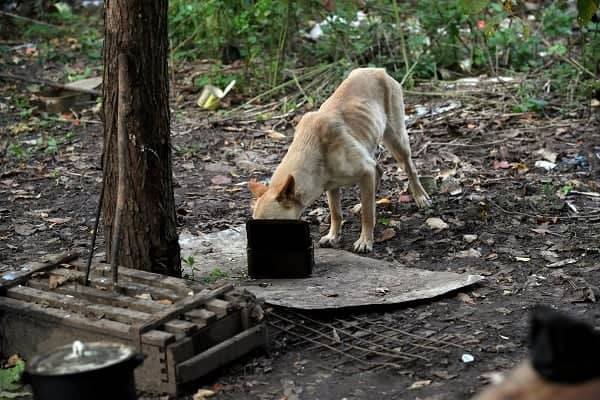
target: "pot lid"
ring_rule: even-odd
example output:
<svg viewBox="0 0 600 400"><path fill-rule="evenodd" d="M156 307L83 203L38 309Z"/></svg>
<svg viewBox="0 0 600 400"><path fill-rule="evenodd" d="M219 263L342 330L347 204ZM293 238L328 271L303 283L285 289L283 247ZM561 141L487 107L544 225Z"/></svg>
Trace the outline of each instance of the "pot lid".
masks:
<svg viewBox="0 0 600 400"><path fill-rule="evenodd" d="M99 342L84 343L80 341L76 341L69 345L60 347L42 355L33 360L28 369L31 374L44 375L63 375L86 372L95 370L110 366L126 360L134 355L134 349L119 343Z"/></svg>

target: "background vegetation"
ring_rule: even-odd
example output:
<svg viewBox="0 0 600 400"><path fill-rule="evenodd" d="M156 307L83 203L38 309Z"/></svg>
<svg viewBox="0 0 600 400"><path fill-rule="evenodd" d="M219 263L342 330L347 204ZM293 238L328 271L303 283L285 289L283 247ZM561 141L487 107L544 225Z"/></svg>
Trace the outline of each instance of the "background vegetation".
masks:
<svg viewBox="0 0 600 400"><path fill-rule="evenodd" d="M339 81L339 76L356 66L382 66L410 87L418 79L446 79L483 74L494 76L522 73L529 77L553 82L549 90L572 94L571 98L589 96L597 89L600 64L600 25L594 15L598 6L598 0L563 1L558 0L541 2L466 0L440 2L433 0L402 1L396 0L338 1L334 10L325 9L323 1L271 0L206 0L198 3L185 0L170 0L170 31L175 60L210 58L217 60L210 72L198 81L199 85L210 82L219 86L232 77L242 81L241 87L250 93L280 94L277 89L295 88L318 77L321 82ZM534 84L525 89L521 108L534 110L543 106L544 92ZM320 38L313 40L306 36L316 22L327 21ZM241 68L223 68L223 64L232 62L231 55L240 56ZM357 12L366 11L364 19L357 24ZM313 84L311 95L322 85Z"/></svg>

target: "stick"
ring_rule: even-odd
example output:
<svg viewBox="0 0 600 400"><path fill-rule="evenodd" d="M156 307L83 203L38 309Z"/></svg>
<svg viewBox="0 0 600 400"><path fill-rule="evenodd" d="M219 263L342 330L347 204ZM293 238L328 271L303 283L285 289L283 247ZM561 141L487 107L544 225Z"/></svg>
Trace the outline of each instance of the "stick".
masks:
<svg viewBox="0 0 600 400"><path fill-rule="evenodd" d="M8 12L2 11L0 11L0 15L5 15L13 18L22 20L30 22L41 25L52 27L57 29L61 29L62 27L48 23L43 21L39 21L34 19L22 16Z"/></svg>
<svg viewBox="0 0 600 400"><path fill-rule="evenodd" d="M4 73L0 73L0 78L12 80L18 80L33 83L37 83L46 85L54 88L76 92L85 93L93 95L100 96L101 92L97 90L92 89L88 89L66 86L62 84L47 80L43 79L39 79L25 76Z"/></svg>
<svg viewBox="0 0 600 400"><path fill-rule="evenodd" d="M126 54L120 53L118 57L118 73L119 77L118 82L117 131L118 173L118 180L115 217L113 223L111 246L112 251L111 258L111 271L113 287L116 289L118 282L118 260L120 239L122 228L122 217L125 203L126 177L127 136L125 119L129 112L129 107L130 95L128 77L128 60Z"/></svg>

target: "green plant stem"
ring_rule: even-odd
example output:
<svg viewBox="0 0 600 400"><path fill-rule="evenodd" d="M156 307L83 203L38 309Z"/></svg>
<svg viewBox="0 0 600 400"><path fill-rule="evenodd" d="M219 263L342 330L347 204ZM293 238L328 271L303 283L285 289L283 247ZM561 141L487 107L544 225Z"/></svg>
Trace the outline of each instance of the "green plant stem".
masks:
<svg viewBox="0 0 600 400"><path fill-rule="evenodd" d="M405 76L403 82L408 77L410 72L409 63L406 44L405 41L404 32L401 26L401 23L397 0L393 0L393 7L396 23L396 27L400 33L401 49L404 62L405 66Z"/></svg>

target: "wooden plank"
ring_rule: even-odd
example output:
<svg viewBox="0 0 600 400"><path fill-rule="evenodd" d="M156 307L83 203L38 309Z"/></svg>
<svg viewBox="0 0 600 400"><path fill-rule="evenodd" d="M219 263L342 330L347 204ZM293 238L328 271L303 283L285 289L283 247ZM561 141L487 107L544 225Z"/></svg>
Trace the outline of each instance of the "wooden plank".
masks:
<svg viewBox="0 0 600 400"><path fill-rule="evenodd" d="M207 310L212 312L216 314L218 318L222 318L228 314L232 310L232 306L229 302L219 299L215 298L207 302L205 306Z"/></svg>
<svg viewBox="0 0 600 400"><path fill-rule="evenodd" d="M227 284L212 290L205 290L193 296L184 299L175 304L172 305L157 313L149 320L141 324L133 325L132 324L131 331L133 335L138 335L164 324L167 320L175 319L186 312L192 309L204 304L208 301L224 293L229 291L233 288L233 284Z"/></svg>
<svg viewBox="0 0 600 400"><path fill-rule="evenodd" d="M173 302L178 301L182 296L172 290L141 284L127 280L119 279L119 288L123 289L123 294L131 296L135 296L145 294L149 294L153 299L158 300L167 299ZM52 273L69 277L71 280L76 279L80 284L84 285L85 274L77 270L74 270L62 268L54 268ZM112 278L93 276L90 279L90 286L108 290L112 290Z"/></svg>
<svg viewBox="0 0 600 400"><path fill-rule="evenodd" d="M209 324L217 320L217 315L213 312L202 308L198 308L189 311L184 314L184 317L195 323L200 324L204 326Z"/></svg>
<svg viewBox="0 0 600 400"><path fill-rule="evenodd" d="M263 324L260 324L242 332L181 363L176 366L177 372L177 378L179 382L184 383L193 381L230 362L256 348L266 345L266 330Z"/></svg>
<svg viewBox="0 0 600 400"><path fill-rule="evenodd" d="M132 297L127 297L110 291L106 291L91 287L87 287L76 283L69 283L60 286L52 290L59 293L75 296L74 297L86 299L94 303L103 304L118 307L125 306L130 309L153 314L165 309L170 306L163 304L154 301ZM30 287L44 290L48 289L48 284L46 280L32 279L27 282Z"/></svg>
<svg viewBox="0 0 600 400"><path fill-rule="evenodd" d="M129 324L146 320L150 318L150 314L133 310L105 305L93 304L86 300L77 298L73 296L22 286L17 286L7 290L6 296L12 298L23 301L39 303L53 307L79 313L86 317L87 312L99 317L102 316L108 319L124 323Z"/></svg>
<svg viewBox="0 0 600 400"><path fill-rule="evenodd" d="M169 333L175 334L178 338L188 336L199 330L200 327L196 324L191 322L175 319L177 320L172 320L164 324L164 330Z"/></svg>
<svg viewBox="0 0 600 400"><path fill-rule="evenodd" d="M2 309L18 315L22 314L52 322L59 326L66 326L74 328L98 333L102 333L108 337L112 336L123 339L130 339L129 330L129 325L118 322L107 320L90 320L71 312L43 306L31 303L27 303L17 300L5 297L0 297L0 309Z"/></svg>
<svg viewBox="0 0 600 400"><path fill-rule="evenodd" d="M182 296L187 296L192 295L206 288L206 287L194 281L172 277L155 273L127 268L119 266L119 276L130 278L132 281L161 288L168 289L175 291ZM104 263L92 263L92 275L102 276L106 278L110 278L110 264ZM85 270L85 262L80 259L72 263L82 272Z"/></svg>
<svg viewBox="0 0 600 400"><path fill-rule="evenodd" d="M79 257L79 253L75 253L70 253L58 255L51 255L46 257L46 261L42 262L30 262L23 265L21 267L18 271L8 273L0 276L0 292L9 287L21 284L29 279L34 273L42 272L55 267L61 264L66 263Z"/></svg>

